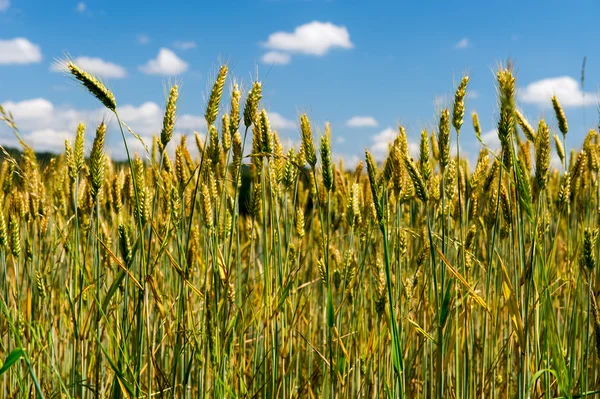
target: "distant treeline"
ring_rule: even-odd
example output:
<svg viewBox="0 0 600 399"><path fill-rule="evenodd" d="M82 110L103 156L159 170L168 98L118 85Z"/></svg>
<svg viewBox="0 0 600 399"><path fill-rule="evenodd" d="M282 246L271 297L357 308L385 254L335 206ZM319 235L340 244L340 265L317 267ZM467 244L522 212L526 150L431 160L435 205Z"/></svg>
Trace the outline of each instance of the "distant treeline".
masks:
<svg viewBox="0 0 600 399"><path fill-rule="evenodd" d="M56 158L58 155L54 153L50 152L37 152L36 150L35 154L38 161L38 164L42 165L46 165L52 158ZM18 161L23 152L21 149L10 147L3 147L10 156ZM0 151L0 159L5 160L5 154Z"/></svg>

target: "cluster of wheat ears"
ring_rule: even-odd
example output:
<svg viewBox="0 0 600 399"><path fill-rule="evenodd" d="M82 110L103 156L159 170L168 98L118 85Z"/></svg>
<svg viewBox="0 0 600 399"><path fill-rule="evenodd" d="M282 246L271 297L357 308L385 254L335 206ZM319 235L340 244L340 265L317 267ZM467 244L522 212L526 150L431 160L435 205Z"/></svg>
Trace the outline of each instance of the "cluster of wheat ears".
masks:
<svg viewBox="0 0 600 399"><path fill-rule="evenodd" d="M515 79L509 66L497 70L499 151L482 146L474 169L460 153L459 137L463 123L469 78L465 76L457 87L453 107L440 112L437 132L421 131L418 160L409 155L406 130L400 126L384 162L378 166L369 152L353 171L332 160L330 128L326 124L317 145L309 117L300 116L301 146L285 151L262 106L261 82L253 82L245 96L235 83L228 99L223 98L229 68L221 66L206 105L207 139L196 134L197 158L191 155L184 135L179 143L171 143L177 118L178 85L170 87L161 131L146 154L133 156L127 148L127 127L119 119L115 96L101 81L69 61L68 72L113 114L125 144L128 165L112 162L105 153L106 123L98 124L90 153L86 157L86 126L81 124L61 155L40 166L33 149L24 143L20 160L6 154L0 168L0 396L63 398L201 398L370 398L379 397L477 398L590 397L599 393L600 312L598 308L598 251L600 144L596 130L589 131L580 150L565 153L568 124L557 97L551 99L560 136L542 119L535 130L515 105ZM13 115L0 107L0 118L20 137ZM551 168L552 142L562 166ZM481 140L477 114L471 116L477 138ZM168 145L176 146L174 161L169 156ZM253 148L244 149L247 135Z"/></svg>

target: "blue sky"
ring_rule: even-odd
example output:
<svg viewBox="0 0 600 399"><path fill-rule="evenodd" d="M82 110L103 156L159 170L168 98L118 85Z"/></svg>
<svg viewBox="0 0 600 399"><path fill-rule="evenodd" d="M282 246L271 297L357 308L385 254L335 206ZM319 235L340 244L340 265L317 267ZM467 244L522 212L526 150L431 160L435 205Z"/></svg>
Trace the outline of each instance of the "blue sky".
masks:
<svg viewBox="0 0 600 399"><path fill-rule="evenodd" d="M115 93L124 121L145 138L159 131L166 88L170 82L182 83L182 92L179 109L178 131L184 134L205 130L202 117L211 81L221 62L229 64L232 76L246 88L256 73L263 82L265 104L281 137L298 140L296 122L300 113L306 111L318 128L331 121L335 152L350 160L362 156L365 147L382 157L398 123L405 126L414 142L422 129L434 126L441 106L451 106L452 91L464 72L471 76L466 123L460 140L465 152L475 157L479 147L471 131L470 112L479 112L483 132L492 132L497 114L493 69L509 57L515 61L519 90L519 104L533 126L545 115L556 132L556 124L550 106L550 97L555 92L566 109L570 127L569 143L580 143L587 129L597 126L600 79L597 26L600 4L596 1L505 1L417 2L318 0L260 0L203 2L173 1L51 1L0 0L0 102L14 113L26 139L36 148L62 151L64 138L73 136L78 119L94 126L104 114L95 100L56 69L55 60L67 54L101 76ZM123 156L119 139L115 136L108 141L113 157ZM579 84L583 56L587 56L585 97ZM8 130L0 126L0 144L11 145L15 142ZM494 133L485 136L494 147Z"/></svg>

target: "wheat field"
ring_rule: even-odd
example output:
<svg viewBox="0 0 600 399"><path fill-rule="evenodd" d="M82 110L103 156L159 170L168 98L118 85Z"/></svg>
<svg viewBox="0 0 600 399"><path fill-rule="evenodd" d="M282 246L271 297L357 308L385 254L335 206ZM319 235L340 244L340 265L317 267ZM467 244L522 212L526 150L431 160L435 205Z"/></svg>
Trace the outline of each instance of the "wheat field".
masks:
<svg viewBox="0 0 600 399"><path fill-rule="evenodd" d="M483 144L477 115L464 115L469 76L458 83L452 108L439 110L436 130L420 132L418 157L411 157L406 130L400 125L385 160L378 164L369 153L352 169L332 160L330 126L314 126L305 113L299 119L301 145L285 149L262 106L262 84L257 80L244 89L233 83L226 65L220 68L206 104L207 137L197 134L194 142L172 142L177 120L178 85L170 87L161 129L144 154L130 153L126 138L133 134L119 118L117 98L101 81L69 61L68 73L107 109L122 135L128 162L113 162L105 152L106 123L78 127L62 153L43 165L24 141L20 157L4 152L0 173L0 398L96 398L581 398L600 394L600 327L597 229L600 203L598 131L590 130L583 143L567 143L568 125L558 97L548 98L554 109L553 119L532 125L517 107L515 77L510 66L496 69L498 150ZM470 165L457 143L466 117L481 144L476 164ZM0 109L0 119L20 138L18 123L8 110ZM86 137L94 137L87 153ZM555 153L561 165L550 162Z"/></svg>

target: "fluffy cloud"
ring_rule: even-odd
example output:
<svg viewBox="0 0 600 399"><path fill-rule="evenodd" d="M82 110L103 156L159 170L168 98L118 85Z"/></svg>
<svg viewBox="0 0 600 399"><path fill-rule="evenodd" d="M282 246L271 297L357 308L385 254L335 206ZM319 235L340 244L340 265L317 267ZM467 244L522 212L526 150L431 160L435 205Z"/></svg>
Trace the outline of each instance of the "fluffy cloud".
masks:
<svg viewBox="0 0 600 399"><path fill-rule="evenodd" d="M39 130L35 130L28 133L24 138L28 145L32 146L37 151L38 148L43 149L50 152L59 153L64 150L64 144L66 139L73 138L73 133L66 130L44 129Z"/></svg>
<svg viewBox="0 0 600 399"><path fill-rule="evenodd" d="M12 113L25 141L39 151L50 151L59 152L64 146L64 140L69 137L69 130L74 131L77 123L77 112L73 109L64 109L55 107L52 103L45 99L41 98L37 98L18 102L13 102L9 101L2 104L4 108ZM18 146L17 142L13 135L7 130L0 126L0 140L3 145ZM80 114L82 122L87 120L87 115Z"/></svg>
<svg viewBox="0 0 600 399"><path fill-rule="evenodd" d="M266 64L279 65L284 65L289 64L291 60L291 56L286 53L276 51L272 51L266 53L262 56L261 61Z"/></svg>
<svg viewBox="0 0 600 399"><path fill-rule="evenodd" d="M536 81L531 83L524 88L519 90L519 97L525 103L535 104L542 107L550 107L552 95L556 95L562 106L566 108L571 107L597 105L600 100L600 94L589 92L583 92L578 82L573 78L569 76L563 76L561 77L549 78Z"/></svg>
<svg viewBox="0 0 600 399"><path fill-rule="evenodd" d="M177 41L173 43L173 45L174 47L181 50L186 50L193 49L197 47L197 43L194 41Z"/></svg>
<svg viewBox="0 0 600 399"><path fill-rule="evenodd" d="M37 99L26 100L17 103L8 101L2 104L4 108L12 113L15 119L20 122L24 120L25 124L28 120L39 118L46 118L52 115L54 108L53 104L47 100L42 98L35 98Z"/></svg>
<svg viewBox="0 0 600 399"><path fill-rule="evenodd" d="M5 11L9 8L11 4L10 0L0 0L0 12L4 12Z"/></svg>
<svg viewBox="0 0 600 399"><path fill-rule="evenodd" d="M6 102L2 104L6 110L12 112L16 122L22 133L24 140L36 150L59 152L63 151L65 138L73 138L76 127L79 122L88 123L90 135L93 135L93 126L104 119L108 124L110 129L116 133L117 125L112 115L103 108L93 109L78 109L71 106L57 106L42 97L18 102ZM136 134L140 135L146 144L150 146L152 135L159 133L162 126L163 110L159 105L153 102L147 102L138 106L132 105L124 105L119 108L119 112L122 119ZM204 130L206 125L203 117L198 115L182 114L177 117L175 128L176 132L174 139L180 137L183 132L190 132L196 130ZM119 135L115 134L107 145L109 152L113 157L121 159L125 156L124 149L120 140ZM0 126L0 144L7 145L17 145L12 134L4 126ZM144 147L139 141L128 134L133 151L144 152Z"/></svg>
<svg viewBox="0 0 600 399"><path fill-rule="evenodd" d="M339 165L340 161L342 161L346 170L352 170L356 168L356 167L362 159L358 155L354 154L348 154L333 152L332 157L335 163Z"/></svg>
<svg viewBox="0 0 600 399"><path fill-rule="evenodd" d="M268 116L271 128L284 130L287 129L292 129L296 127L296 124L292 121L287 119L280 114L275 112L268 112Z"/></svg>
<svg viewBox="0 0 600 399"><path fill-rule="evenodd" d="M497 151L500 147L500 141L498 137L498 131L495 129L486 132L481 135L481 136L482 141L493 151Z"/></svg>
<svg viewBox="0 0 600 399"><path fill-rule="evenodd" d="M377 127L378 123L373 117L369 116L355 116L346 121L345 125L348 127L354 128L365 127Z"/></svg>
<svg viewBox="0 0 600 399"><path fill-rule="evenodd" d="M377 134L372 137L373 144L371 146L371 151L373 155L376 160L380 161L384 159L387 153L389 148L389 144L394 140L398 133L398 131L392 127L388 127Z"/></svg>
<svg viewBox="0 0 600 399"><path fill-rule="evenodd" d="M381 131L377 134L371 137L373 143L370 148L373 156L376 161L383 161L388 153L389 149L389 145L392 143L399 133L398 130L391 127L387 127L387 128ZM409 140L408 145L409 152L411 156L416 157L419 151L419 145L416 143Z"/></svg>
<svg viewBox="0 0 600 399"><path fill-rule="evenodd" d="M182 130L182 129L187 131L191 130L204 129L206 128L206 121L203 116L188 114L184 114L177 117L176 124L177 129ZM161 118L163 117L161 113ZM162 123L162 118L161 122Z"/></svg>
<svg viewBox="0 0 600 399"><path fill-rule="evenodd" d="M177 75L185 72L188 68L188 64L177 56L173 51L165 48L161 48L156 58L150 60L144 65L139 68L144 73L154 75Z"/></svg>
<svg viewBox="0 0 600 399"><path fill-rule="evenodd" d="M73 62L83 69L95 75L105 78L115 78L113 79L123 78L128 75L125 68L121 66L104 60L100 58L82 56L74 59ZM51 65L51 70L57 72L64 72L66 69L66 62L62 62Z"/></svg>
<svg viewBox="0 0 600 399"><path fill-rule="evenodd" d="M76 11L80 13L84 13L87 9L87 7L85 3L83 2L79 2L76 7Z"/></svg>
<svg viewBox="0 0 600 399"><path fill-rule="evenodd" d="M40 47L32 43L25 38L15 38L8 40L0 40L0 65L17 64L27 64L40 62L42 58L42 55Z"/></svg>
<svg viewBox="0 0 600 399"><path fill-rule="evenodd" d="M456 43L454 47L457 49L465 49L471 46L470 40L467 38L463 38L458 42Z"/></svg>
<svg viewBox="0 0 600 399"><path fill-rule="evenodd" d="M264 46L271 49L293 53L299 53L320 56L325 55L330 49L337 48L349 49L353 47L348 30L343 26L338 26L328 22L313 21L295 28L294 32L276 32L269 35L268 39Z"/></svg>

